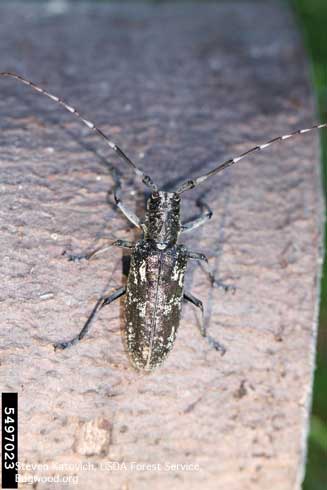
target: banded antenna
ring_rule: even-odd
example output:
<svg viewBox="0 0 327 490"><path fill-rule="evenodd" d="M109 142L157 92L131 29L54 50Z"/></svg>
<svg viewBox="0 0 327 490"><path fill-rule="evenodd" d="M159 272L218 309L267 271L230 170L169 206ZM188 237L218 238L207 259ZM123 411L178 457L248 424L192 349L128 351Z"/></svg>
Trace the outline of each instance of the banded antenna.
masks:
<svg viewBox="0 0 327 490"><path fill-rule="evenodd" d="M189 180L185 182L177 188L176 193L180 194L197 186L211 177L238 162L246 157L251 154L265 149L277 142L286 140L300 134L308 133L316 129L321 129L327 127L327 122L322 124L317 124L309 128L301 129L295 131L281 136L276 137L270 140L263 144L255 146L241 154L233 158L231 158L220 164L216 167L207 173L192 180Z"/></svg>
<svg viewBox="0 0 327 490"><path fill-rule="evenodd" d="M95 124L82 116L75 108L68 104L62 99L50 93L36 84L15 73L7 72L0 72L0 76L13 78L32 88L37 92L44 95L53 101L61 105L69 112L73 114L78 118L90 129L96 132L106 143L112 150L132 168L135 174L141 178L143 183L153 191L159 190L152 180L150 176L144 174L115 143L110 140Z"/></svg>

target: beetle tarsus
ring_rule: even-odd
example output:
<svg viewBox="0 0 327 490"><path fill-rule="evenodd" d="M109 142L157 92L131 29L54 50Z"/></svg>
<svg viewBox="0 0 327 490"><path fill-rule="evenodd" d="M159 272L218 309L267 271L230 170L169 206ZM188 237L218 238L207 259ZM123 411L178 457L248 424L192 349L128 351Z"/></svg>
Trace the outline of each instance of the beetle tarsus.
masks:
<svg viewBox="0 0 327 490"><path fill-rule="evenodd" d="M68 261L76 262L80 262L82 260L89 260L90 256L90 254L72 254L68 253L65 249L62 254L63 256L67 257Z"/></svg>
<svg viewBox="0 0 327 490"><path fill-rule="evenodd" d="M226 348L219 342L210 336L206 335L204 335L210 345L217 351L221 353L221 356L224 356L226 352Z"/></svg>
<svg viewBox="0 0 327 490"><path fill-rule="evenodd" d="M71 341L69 341L67 342L57 343L53 344L54 350L63 350L73 345L75 343Z"/></svg>
<svg viewBox="0 0 327 490"><path fill-rule="evenodd" d="M234 285L226 284L223 282L215 278L215 276L211 273L209 273L210 278L212 286L216 288L223 289L225 293L230 292L232 293L230 294L235 294L236 290L236 286Z"/></svg>

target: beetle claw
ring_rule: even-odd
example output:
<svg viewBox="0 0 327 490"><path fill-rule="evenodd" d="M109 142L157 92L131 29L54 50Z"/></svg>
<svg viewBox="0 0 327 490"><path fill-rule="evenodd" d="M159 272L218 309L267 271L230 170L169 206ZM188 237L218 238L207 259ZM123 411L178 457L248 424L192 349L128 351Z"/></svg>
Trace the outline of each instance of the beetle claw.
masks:
<svg viewBox="0 0 327 490"><path fill-rule="evenodd" d="M232 285L226 284L214 278L212 280L212 286L218 288L223 289L225 293L230 292L232 293L230 294L235 294L236 290L236 286L234 285Z"/></svg>
<svg viewBox="0 0 327 490"><path fill-rule="evenodd" d="M208 341L211 346L217 351L221 353L221 356L224 356L226 352L226 348L220 343L216 340L210 336L207 336Z"/></svg>
<svg viewBox="0 0 327 490"><path fill-rule="evenodd" d="M68 343L66 342L62 342L64 343L59 343L53 344L54 350L54 351L59 350L63 350L68 347Z"/></svg>
<svg viewBox="0 0 327 490"><path fill-rule="evenodd" d="M77 262L79 262L84 259L88 259L88 256L84 254L71 254L64 250L62 254L63 256L67 257L68 261Z"/></svg>

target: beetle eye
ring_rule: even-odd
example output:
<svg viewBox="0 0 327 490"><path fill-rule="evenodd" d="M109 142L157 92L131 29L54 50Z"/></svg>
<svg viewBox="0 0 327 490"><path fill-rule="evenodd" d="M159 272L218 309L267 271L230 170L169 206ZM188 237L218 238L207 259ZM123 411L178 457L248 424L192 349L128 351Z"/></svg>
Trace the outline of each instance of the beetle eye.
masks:
<svg viewBox="0 0 327 490"><path fill-rule="evenodd" d="M180 196L178 194L174 194L174 201L179 202L180 200Z"/></svg>
<svg viewBox="0 0 327 490"><path fill-rule="evenodd" d="M159 193L160 192L156 191L152 193L152 198L154 199L158 199L159 197Z"/></svg>

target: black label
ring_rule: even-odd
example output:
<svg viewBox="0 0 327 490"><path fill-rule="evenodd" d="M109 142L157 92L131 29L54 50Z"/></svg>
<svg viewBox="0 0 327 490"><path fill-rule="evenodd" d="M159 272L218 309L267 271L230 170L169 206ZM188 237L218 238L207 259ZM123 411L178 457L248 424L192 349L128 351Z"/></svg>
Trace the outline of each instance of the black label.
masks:
<svg viewBox="0 0 327 490"><path fill-rule="evenodd" d="M17 393L2 393L2 452L2 488L10 489L14 489L18 488L17 475L18 447L18 427L17 423L18 419L18 397Z"/></svg>

